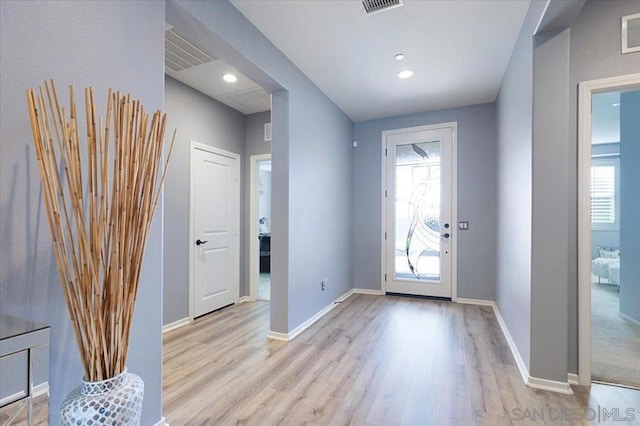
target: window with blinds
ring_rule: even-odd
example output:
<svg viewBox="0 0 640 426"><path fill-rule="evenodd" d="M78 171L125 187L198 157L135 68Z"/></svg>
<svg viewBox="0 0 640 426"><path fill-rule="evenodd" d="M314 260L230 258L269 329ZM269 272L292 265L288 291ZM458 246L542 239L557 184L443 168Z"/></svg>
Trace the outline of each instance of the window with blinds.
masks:
<svg viewBox="0 0 640 426"><path fill-rule="evenodd" d="M600 227L608 228L617 226L617 219L618 215L617 208L617 161L610 160L598 161L594 159L591 169L591 221L594 226L600 225Z"/></svg>

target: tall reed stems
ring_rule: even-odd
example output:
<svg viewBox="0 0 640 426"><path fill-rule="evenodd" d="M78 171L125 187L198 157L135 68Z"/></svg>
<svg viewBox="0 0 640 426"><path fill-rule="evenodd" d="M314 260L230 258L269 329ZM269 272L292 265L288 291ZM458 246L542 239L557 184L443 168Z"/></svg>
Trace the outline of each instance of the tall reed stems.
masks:
<svg viewBox="0 0 640 426"><path fill-rule="evenodd" d="M36 91L27 89L27 100L44 201L60 278L84 367L86 380L97 381L113 377L124 371L145 246L175 140L175 130L166 161L162 165L162 157L166 115L157 110L150 120L139 100L108 90L106 118L97 117L92 87L85 89L85 113L86 129L79 129L74 89L70 87L68 111L62 107L53 81L48 81ZM86 142L81 144L81 130L86 130Z"/></svg>

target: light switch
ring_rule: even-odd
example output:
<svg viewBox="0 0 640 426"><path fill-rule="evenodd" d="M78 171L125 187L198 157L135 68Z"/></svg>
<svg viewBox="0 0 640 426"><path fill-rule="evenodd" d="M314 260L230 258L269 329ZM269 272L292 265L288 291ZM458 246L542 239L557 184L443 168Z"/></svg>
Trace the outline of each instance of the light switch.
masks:
<svg viewBox="0 0 640 426"><path fill-rule="evenodd" d="M467 221L460 221L458 225L460 231L461 230L468 230L469 228L469 222Z"/></svg>

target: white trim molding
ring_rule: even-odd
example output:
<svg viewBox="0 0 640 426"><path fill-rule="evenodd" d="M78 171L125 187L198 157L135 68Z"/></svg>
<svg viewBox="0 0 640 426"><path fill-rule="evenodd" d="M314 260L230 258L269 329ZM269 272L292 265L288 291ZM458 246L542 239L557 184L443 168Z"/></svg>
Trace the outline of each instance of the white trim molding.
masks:
<svg viewBox="0 0 640 426"><path fill-rule="evenodd" d="M640 326L640 321L637 320L621 312L618 312L619 317L627 321L628 321L637 326Z"/></svg>
<svg viewBox="0 0 640 426"><path fill-rule="evenodd" d="M362 289L358 291L351 289L310 318L301 324L289 333L285 333L270 331L267 336L268 338L273 340L290 341L300 334L337 306L343 301L352 295L357 293L366 294L380 294L375 292L375 290L368 290Z"/></svg>
<svg viewBox="0 0 640 426"><path fill-rule="evenodd" d="M285 341L289 341L292 340L288 333L282 333L273 331L269 331L267 335L267 338L273 340Z"/></svg>
<svg viewBox="0 0 640 426"><path fill-rule="evenodd" d="M542 390L560 393L569 395L573 394L573 390L568 382L562 382L544 379L529 376L526 385L532 388Z"/></svg>
<svg viewBox="0 0 640 426"><path fill-rule="evenodd" d="M634 87L640 87L640 73L626 75L582 82L578 85L578 208L578 376L580 385L587 386L591 384L591 230L591 220L590 213L591 191L590 175L591 171L591 102L592 94L630 89Z"/></svg>
<svg viewBox="0 0 640 426"><path fill-rule="evenodd" d="M526 365L514 341L502 316L496 303L494 301L492 305L497 320L499 324L503 334L512 353L516 362L519 371L524 382L528 385L529 380L529 373Z"/></svg>
<svg viewBox="0 0 640 426"><path fill-rule="evenodd" d="M37 385L34 385L32 389L32 400L46 394L49 395L49 382L44 382ZM0 399L0 406L3 406L12 402L9 401L16 401L27 396L26 392L23 390L16 393L12 394Z"/></svg>
<svg viewBox="0 0 640 426"><path fill-rule="evenodd" d="M512 337L496 303L492 301L480 301L483 302L490 302L498 322L510 349L513 355L522 378L525 384L529 387L542 390L566 394L573 394L573 390L568 382L562 382L539 378L530 376L526 365Z"/></svg>
<svg viewBox="0 0 640 426"><path fill-rule="evenodd" d="M571 385L579 385L579 381L578 374L572 373L568 373L567 378L568 383Z"/></svg>
<svg viewBox="0 0 640 426"><path fill-rule="evenodd" d="M248 296L241 296L236 303L237 304L239 304L251 301L251 298Z"/></svg>
<svg viewBox="0 0 640 426"><path fill-rule="evenodd" d="M497 310L496 305L494 301L481 299L459 298L454 299L456 300L451 300L456 303L474 305L483 306L487 306L492 307L495 311ZM497 313L496 316L497 318Z"/></svg>
<svg viewBox="0 0 640 426"><path fill-rule="evenodd" d="M50 390L48 382L44 382L34 386L32 391L33 395L33 399L43 395L49 395Z"/></svg>
<svg viewBox="0 0 640 426"><path fill-rule="evenodd" d="M353 288L355 289L352 289L353 294L357 294L376 295L384 295L384 294L381 290L367 289L357 288Z"/></svg>
<svg viewBox="0 0 640 426"><path fill-rule="evenodd" d="M186 317L181 319L163 326L162 330L162 334L163 333L179 328L192 322L192 320L188 317Z"/></svg>
<svg viewBox="0 0 640 426"><path fill-rule="evenodd" d="M166 420L165 417L163 417L157 422L152 426L169 426L169 424Z"/></svg>

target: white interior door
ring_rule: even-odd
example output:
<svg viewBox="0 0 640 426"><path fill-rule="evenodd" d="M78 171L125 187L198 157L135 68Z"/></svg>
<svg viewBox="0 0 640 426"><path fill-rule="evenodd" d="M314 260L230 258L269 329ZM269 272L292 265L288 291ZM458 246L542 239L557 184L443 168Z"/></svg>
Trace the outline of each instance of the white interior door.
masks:
<svg viewBox="0 0 640 426"><path fill-rule="evenodd" d="M238 298L239 274L239 247L238 238L239 216L239 159L237 155L203 147L193 144L191 152L192 239L192 295L193 305L192 316L196 317L236 302Z"/></svg>
<svg viewBox="0 0 640 426"><path fill-rule="evenodd" d="M452 294L453 227L452 169L454 126L450 126L416 128L385 132L386 177L385 218L385 266L386 292L450 298Z"/></svg>

